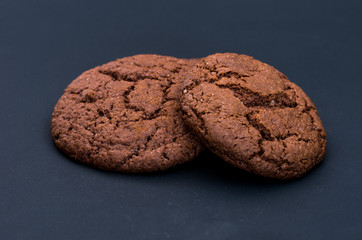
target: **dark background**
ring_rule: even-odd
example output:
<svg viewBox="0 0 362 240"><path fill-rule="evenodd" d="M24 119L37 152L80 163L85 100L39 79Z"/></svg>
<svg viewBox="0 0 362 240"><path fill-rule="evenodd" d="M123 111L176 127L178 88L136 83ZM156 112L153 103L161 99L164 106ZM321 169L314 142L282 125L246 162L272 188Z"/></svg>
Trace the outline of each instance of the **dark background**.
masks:
<svg viewBox="0 0 362 240"><path fill-rule="evenodd" d="M268 0L228 1L77 1L71 0L53 1L49 0L27 1L0 0L0 239L263 239L362 239L362 144L361 111L362 1L272 1ZM68 84L83 71L114 59L141 53L153 53L185 58L201 57L218 52L229 52L249 54L276 67L303 88L315 103L327 132L327 154L323 163L303 178L286 183L254 176L228 166L220 159L206 152L194 161L163 173L147 175L129 175L105 172L78 164L60 153L53 144L50 133L50 124L52 109Z"/></svg>

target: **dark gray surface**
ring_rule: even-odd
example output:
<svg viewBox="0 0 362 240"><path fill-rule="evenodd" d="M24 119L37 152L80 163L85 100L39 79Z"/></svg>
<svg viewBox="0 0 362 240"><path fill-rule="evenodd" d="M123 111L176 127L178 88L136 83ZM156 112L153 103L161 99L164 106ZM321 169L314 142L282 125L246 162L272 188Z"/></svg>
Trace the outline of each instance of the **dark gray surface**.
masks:
<svg viewBox="0 0 362 240"><path fill-rule="evenodd" d="M128 1L24 1L0 0L0 111L0 239L263 239L362 239L362 143L361 82L362 30L361 1L203 1ZM306 91L317 106L328 136L327 153L324 163L302 179L285 183L257 177L229 167L218 158L207 152L193 162L160 174L148 175L128 175L104 172L75 163L57 151L50 137L50 122L52 109L66 86L83 71L116 58L143 53L154 53L182 57L200 57L217 52L227 51L247 54L275 66Z"/></svg>

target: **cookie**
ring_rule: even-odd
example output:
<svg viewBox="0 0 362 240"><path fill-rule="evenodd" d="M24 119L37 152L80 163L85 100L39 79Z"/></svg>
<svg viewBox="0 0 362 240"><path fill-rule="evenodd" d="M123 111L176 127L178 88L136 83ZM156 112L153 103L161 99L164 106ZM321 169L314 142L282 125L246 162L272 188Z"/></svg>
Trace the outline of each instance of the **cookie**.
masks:
<svg viewBox="0 0 362 240"><path fill-rule="evenodd" d="M183 77L179 77L197 60L188 61L165 56L153 55L135 55L137 56L123 58L91 69L83 73L68 86L56 105L53 112L51 126L53 139L57 147L67 155L79 161L102 169L132 173L145 172L152 172L167 169L178 164L189 161L197 156L202 150L202 146L195 137L186 127L178 110Z"/></svg>
<svg viewBox="0 0 362 240"><path fill-rule="evenodd" d="M187 73L181 101L181 109L186 122L200 138L209 149L229 163L244 170L263 176L281 179L288 179L300 177L322 161L326 146L326 134L314 104L301 88L289 81L287 77L274 68L249 56L230 53L209 55Z"/></svg>

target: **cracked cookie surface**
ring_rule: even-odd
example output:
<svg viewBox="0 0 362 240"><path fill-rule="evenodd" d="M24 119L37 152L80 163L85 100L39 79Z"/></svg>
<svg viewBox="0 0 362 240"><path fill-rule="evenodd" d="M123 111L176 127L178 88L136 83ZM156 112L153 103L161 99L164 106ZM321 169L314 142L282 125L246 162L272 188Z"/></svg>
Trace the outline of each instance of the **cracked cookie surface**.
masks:
<svg viewBox="0 0 362 240"><path fill-rule="evenodd" d="M186 122L194 131L209 149L229 163L244 170L263 176L281 179L289 179L302 176L321 161L325 153L326 143L326 134L314 104L301 88L289 81L287 77L274 68L248 56L229 53L211 55L203 59L194 67L188 71L181 99L181 111Z"/></svg>
<svg viewBox="0 0 362 240"><path fill-rule="evenodd" d="M55 107L52 116L52 136L57 147L67 155L79 161L103 169L133 173L142 172L150 172L167 169L177 164L189 161L198 155L202 151L202 146L191 132L186 127L178 110L182 84L180 80L184 77L175 77L183 75L187 68L194 64L197 60L185 60L156 55L135 55L137 56L123 58L91 69L83 73L69 85Z"/></svg>

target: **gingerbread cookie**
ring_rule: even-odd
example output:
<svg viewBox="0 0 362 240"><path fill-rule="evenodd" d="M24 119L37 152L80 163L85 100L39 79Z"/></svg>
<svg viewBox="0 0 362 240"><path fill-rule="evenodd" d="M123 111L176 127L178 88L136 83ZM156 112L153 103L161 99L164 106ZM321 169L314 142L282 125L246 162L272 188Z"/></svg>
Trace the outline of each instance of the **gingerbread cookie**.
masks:
<svg viewBox="0 0 362 240"><path fill-rule="evenodd" d="M274 68L248 56L229 53L211 55L205 58L195 67L188 71L181 99L181 109L186 122L202 140L209 149L229 163L244 170L260 175L274 178L285 179L300 177L320 162L325 154L326 142L326 134L314 104L301 88L289 81L287 77Z"/></svg>
<svg viewBox="0 0 362 240"><path fill-rule="evenodd" d="M197 156L202 151L202 146L194 136L186 127L179 112L179 98L181 91L181 76L195 62L157 55L135 55L137 56L123 58L86 71L77 78L66 88L65 92L56 105L52 117L52 136L57 147L67 155L79 161L103 169L133 173L140 172L150 172L167 169L177 164L189 161Z"/></svg>

